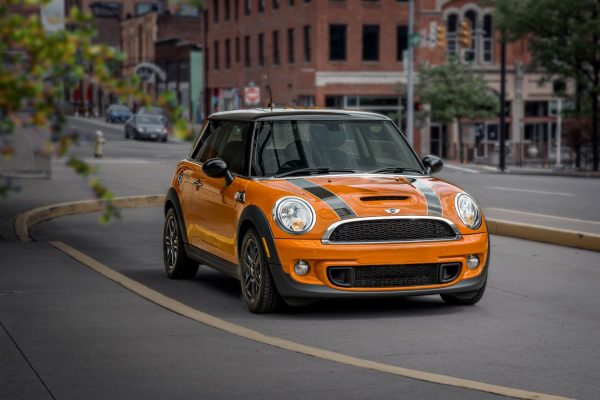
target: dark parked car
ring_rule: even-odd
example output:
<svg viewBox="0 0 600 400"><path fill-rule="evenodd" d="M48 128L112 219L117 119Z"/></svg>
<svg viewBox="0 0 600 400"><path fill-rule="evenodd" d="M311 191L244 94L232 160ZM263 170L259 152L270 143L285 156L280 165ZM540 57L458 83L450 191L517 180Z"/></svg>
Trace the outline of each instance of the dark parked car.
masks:
<svg viewBox="0 0 600 400"><path fill-rule="evenodd" d="M125 123L133 115L129 108L123 105L116 104L112 104L107 108L106 113L106 122L111 123Z"/></svg>
<svg viewBox="0 0 600 400"><path fill-rule="evenodd" d="M160 140L166 143L168 136L168 131L165 125L163 117L155 115L136 114L128 120L125 126L125 138L128 139L132 137L137 140L140 139L149 139Z"/></svg>

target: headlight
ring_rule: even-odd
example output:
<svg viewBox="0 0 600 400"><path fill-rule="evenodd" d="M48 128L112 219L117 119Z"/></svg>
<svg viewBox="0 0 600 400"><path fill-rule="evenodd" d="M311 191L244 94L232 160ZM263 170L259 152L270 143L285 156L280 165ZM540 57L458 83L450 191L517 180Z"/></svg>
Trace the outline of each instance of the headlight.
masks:
<svg viewBox="0 0 600 400"><path fill-rule="evenodd" d="M306 233L311 230L315 223L315 211L309 203L302 199L297 197L284 197L277 201L273 210L273 217L278 226L289 233L298 235Z"/></svg>
<svg viewBox="0 0 600 400"><path fill-rule="evenodd" d="M479 208L475 202L467 193L461 193L456 196L455 202L455 206L457 213L464 225L472 229L477 229L480 227L482 218L481 217L481 213Z"/></svg>
<svg viewBox="0 0 600 400"><path fill-rule="evenodd" d="M141 127L139 129L140 132L144 132L147 130L145 128Z"/></svg>

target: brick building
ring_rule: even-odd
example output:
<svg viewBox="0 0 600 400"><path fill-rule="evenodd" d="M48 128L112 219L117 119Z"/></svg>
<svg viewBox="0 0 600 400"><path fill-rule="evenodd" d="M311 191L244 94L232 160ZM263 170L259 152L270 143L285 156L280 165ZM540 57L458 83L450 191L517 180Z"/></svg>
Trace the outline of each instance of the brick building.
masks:
<svg viewBox="0 0 600 400"><path fill-rule="evenodd" d="M210 94L208 109L214 111L252 106L243 102L244 87L257 86L261 89L260 105L266 106L268 102L266 87L270 83L276 105L295 105L370 110L388 115L404 127L406 73L404 67L404 52L407 48L408 2L395 0L209 0L205 3L206 11L207 86ZM424 62L434 65L443 63L448 53L454 54L471 65L473 72L483 74L492 91L499 93L499 34L494 30L492 10L487 1L465 0L415 0L415 29L421 36L421 43L415 50L415 65L417 80L419 65ZM566 86L560 82L539 83L542 74L527 72L524 67L530 61L525 41L509 44L507 52L507 85L509 162L530 161L547 162L556 156L556 88ZM414 146L422 154L435 153L447 158L454 158L458 152L457 124L442 125L433 121L418 121L416 126ZM465 149L469 159L496 162L499 130L498 117L476 121L465 121ZM464 19L472 26L473 41L471 49L459 49L457 37L458 28ZM439 48L429 39L435 37L437 25L443 25L448 33L445 51Z"/></svg>
<svg viewBox="0 0 600 400"><path fill-rule="evenodd" d="M507 104L507 129L508 161L514 163L528 162L533 163L549 163L555 160L557 144L557 101L563 92L572 93L574 89L571 82L550 81L540 84L542 74L525 70L526 65L531 61L527 49L527 42L522 40L507 45L507 78L506 82ZM417 48L416 62L426 62L433 65L442 63L447 53L457 56L466 63L470 63L473 73L482 74L493 92L500 94L500 33L493 28L493 8L489 7L489 2L468 0L421 0L417 2L419 10L418 26L422 36L428 36L435 32L437 25L443 25L447 33L445 51L430 44ZM499 118L489 118L482 120L464 121L465 149L470 160L497 163L499 128ZM432 121L421 129L421 141L418 150L422 153L433 153L449 158L455 158L458 151L458 133L457 124L442 125ZM473 39L471 49L459 49L457 37L458 28L462 20L468 20ZM569 157L568 149L563 156L563 160Z"/></svg>
<svg viewBox="0 0 600 400"><path fill-rule="evenodd" d="M356 0L210 0L205 3L207 32L206 47L208 51L207 64L207 85L211 94L209 108L213 111L251 106L243 102L244 87L257 86L261 89L260 105L266 106L269 101L266 88L270 82L274 104L287 105L356 108L384 113L398 120L401 114L400 86L406 81L402 56L406 47L408 5L407 1L387 0L376 1Z"/></svg>

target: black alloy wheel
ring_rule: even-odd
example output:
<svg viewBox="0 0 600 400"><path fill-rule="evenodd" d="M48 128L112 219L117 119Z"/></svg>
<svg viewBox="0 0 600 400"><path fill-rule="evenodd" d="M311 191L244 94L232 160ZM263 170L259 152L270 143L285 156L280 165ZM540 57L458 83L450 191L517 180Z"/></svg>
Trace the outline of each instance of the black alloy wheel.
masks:
<svg viewBox="0 0 600 400"><path fill-rule="evenodd" d="M275 312L281 307L282 300L278 293L272 278L265 255L260 243L258 235L254 229L249 229L245 235L242 244L242 248L240 260L240 277L242 296L243 302L249 311L258 314Z"/></svg>
<svg viewBox="0 0 600 400"><path fill-rule="evenodd" d="M163 238L163 254L165 269L169 278L174 279L192 279L196 274L199 267L198 263L190 259L186 256L183 241L175 211L171 207L168 211L165 218Z"/></svg>

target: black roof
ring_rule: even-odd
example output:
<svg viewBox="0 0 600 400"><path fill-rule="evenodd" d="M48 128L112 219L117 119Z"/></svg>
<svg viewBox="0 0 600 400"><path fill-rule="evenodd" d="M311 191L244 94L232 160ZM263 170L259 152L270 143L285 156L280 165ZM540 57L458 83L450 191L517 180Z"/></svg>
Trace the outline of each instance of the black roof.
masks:
<svg viewBox="0 0 600 400"><path fill-rule="evenodd" d="M380 114L368 112L358 111L327 109L306 109L276 108L272 110L269 108L263 108L259 109L243 109L213 113L208 119L215 120L255 121L258 120L287 120L291 119L296 120L345 120L349 119L358 120L388 120L390 119Z"/></svg>

